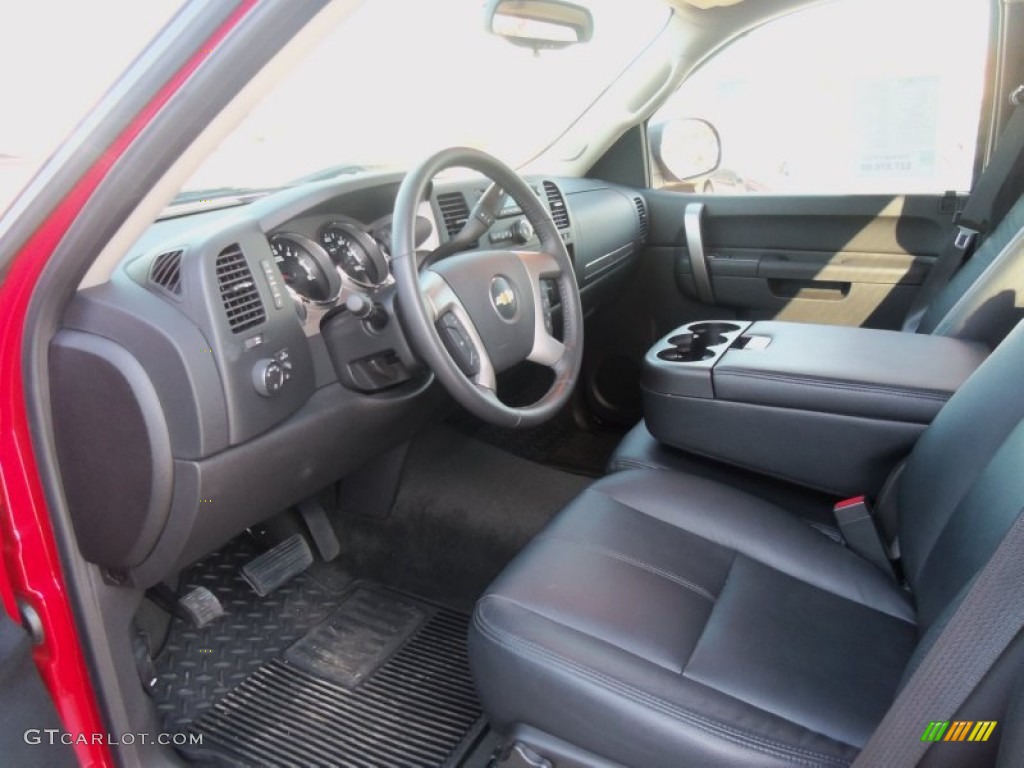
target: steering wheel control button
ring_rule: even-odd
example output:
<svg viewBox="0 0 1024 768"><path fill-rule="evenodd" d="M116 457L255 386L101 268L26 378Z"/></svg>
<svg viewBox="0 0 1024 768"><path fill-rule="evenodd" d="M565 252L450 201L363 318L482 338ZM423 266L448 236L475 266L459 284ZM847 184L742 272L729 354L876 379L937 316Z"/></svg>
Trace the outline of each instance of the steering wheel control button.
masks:
<svg viewBox="0 0 1024 768"><path fill-rule="evenodd" d="M265 359L260 361L254 366L252 378L255 389L262 397L273 397L280 393L290 375L282 363L274 359Z"/></svg>
<svg viewBox="0 0 1024 768"><path fill-rule="evenodd" d="M552 291L557 291L557 287L552 280L541 280L541 291L540 289L542 313L546 332L550 335L554 335L554 328L552 312Z"/></svg>
<svg viewBox="0 0 1024 768"><path fill-rule="evenodd" d="M446 312L439 320L437 324L439 335L447 351L465 375L471 377L478 375L480 371L480 358L465 328L457 316L450 312Z"/></svg>
<svg viewBox="0 0 1024 768"><path fill-rule="evenodd" d="M517 318L519 302L512 283L504 276L498 275L492 280L490 288L490 297L492 305L499 316L507 322L512 322Z"/></svg>

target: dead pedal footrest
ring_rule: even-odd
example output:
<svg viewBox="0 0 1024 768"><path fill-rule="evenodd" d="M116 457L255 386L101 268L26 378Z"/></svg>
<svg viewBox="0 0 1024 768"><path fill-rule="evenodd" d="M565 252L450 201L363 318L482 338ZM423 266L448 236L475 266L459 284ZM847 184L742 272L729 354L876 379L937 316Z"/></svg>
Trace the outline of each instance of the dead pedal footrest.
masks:
<svg viewBox="0 0 1024 768"><path fill-rule="evenodd" d="M242 576L260 597L265 596L308 568L313 563L313 554L305 538L300 534L295 534L255 558L241 568Z"/></svg>

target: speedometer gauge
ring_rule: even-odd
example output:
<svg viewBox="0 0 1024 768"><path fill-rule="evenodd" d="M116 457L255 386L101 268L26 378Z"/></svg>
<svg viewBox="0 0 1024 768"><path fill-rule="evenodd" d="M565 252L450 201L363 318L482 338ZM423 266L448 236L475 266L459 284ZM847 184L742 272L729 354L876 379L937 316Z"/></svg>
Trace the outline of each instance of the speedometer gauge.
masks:
<svg viewBox="0 0 1024 768"><path fill-rule="evenodd" d="M330 261L317 244L299 235L287 234L277 234L270 239L272 253L287 286L297 295L319 303L328 302L336 298L340 289L340 282L330 265Z"/></svg>
<svg viewBox="0 0 1024 768"><path fill-rule="evenodd" d="M356 227L343 222L329 222L320 229L319 236L320 243L330 256L333 261L353 282L366 287L373 287L381 284L389 277L389 268L387 260L376 241L367 234Z"/></svg>

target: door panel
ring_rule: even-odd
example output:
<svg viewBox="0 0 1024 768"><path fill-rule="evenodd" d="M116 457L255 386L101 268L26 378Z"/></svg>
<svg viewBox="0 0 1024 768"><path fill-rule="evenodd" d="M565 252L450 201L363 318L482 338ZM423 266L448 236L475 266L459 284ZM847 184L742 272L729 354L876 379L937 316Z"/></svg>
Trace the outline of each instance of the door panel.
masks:
<svg viewBox="0 0 1024 768"><path fill-rule="evenodd" d="M697 285L683 221L687 204L704 203L702 229L705 259L713 300L704 303L709 314L729 313L741 319L775 319L897 329L944 240L952 235L951 199L939 196L705 196L664 191L647 192L651 224L648 248L673 251L676 284L685 302L699 302Z"/></svg>

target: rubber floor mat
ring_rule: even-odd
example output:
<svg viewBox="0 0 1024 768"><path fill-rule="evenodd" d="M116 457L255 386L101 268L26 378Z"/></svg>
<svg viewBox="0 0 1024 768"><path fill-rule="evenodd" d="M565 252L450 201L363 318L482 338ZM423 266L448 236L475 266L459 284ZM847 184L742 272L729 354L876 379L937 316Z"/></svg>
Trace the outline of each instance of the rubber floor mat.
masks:
<svg viewBox="0 0 1024 768"><path fill-rule="evenodd" d="M202 748L189 750L190 757L233 765L300 766L442 766L452 764L471 744L482 728L482 715L470 675L466 650L467 616L366 583L354 585L336 611L278 657L266 663L214 703L189 729L203 736Z"/></svg>
<svg viewBox="0 0 1024 768"><path fill-rule="evenodd" d="M221 697L248 677L263 664L281 656L286 650L339 609L349 592L350 582L335 584L328 578L315 578L314 568L301 573L266 597L260 598L242 578L241 568L261 552L248 537L241 537L189 567L182 576L181 592L185 593L197 587L205 587L215 594L223 604L225 616L198 630L180 616L173 618L168 638L155 662L156 677L149 689L166 732L183 732Z"/></svg>
<svg viewBox="0 0 1024 768"><path fill-rule="evenodd" d="M339 610L285 652L286 661L312 674L348 687L355 687L373 673L420 625L426 617L426 611L411 601L371 589L361 588L348 598Z"/></svg>

